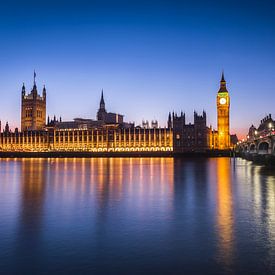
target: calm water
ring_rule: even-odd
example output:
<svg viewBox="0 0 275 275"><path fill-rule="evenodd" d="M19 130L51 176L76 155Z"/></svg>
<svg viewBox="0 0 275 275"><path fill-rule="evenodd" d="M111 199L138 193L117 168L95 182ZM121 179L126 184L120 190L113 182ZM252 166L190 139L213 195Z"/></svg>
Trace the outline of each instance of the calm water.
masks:
<svg viewBox="0 0 275 275"><path fill-rule="evenodd" d="M43 274L47 273L64 274L104 274L185 273L216 274L225 273L260 274L275 273L275 172L265 169L242 160L233 161L227 158L182 160L169 158L135 158L131 159L0 159L0 274Z"/></svg>

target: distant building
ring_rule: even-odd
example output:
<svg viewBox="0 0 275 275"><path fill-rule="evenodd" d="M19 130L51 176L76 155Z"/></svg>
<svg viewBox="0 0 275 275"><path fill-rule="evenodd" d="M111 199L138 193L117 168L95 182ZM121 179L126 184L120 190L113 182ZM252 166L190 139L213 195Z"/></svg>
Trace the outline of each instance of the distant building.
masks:
<svg viewBox="0 0 275 275"><path fill-rule="evenodd" d="M134 127L134 123L127 123L123 121L123 115L118 114L109 112L106 111L105 107L105 103L103 94L103 90L102 90L100 102L96 120L92 119L78 118L76 118L72 121L62 121L61 118L58 121L55 116L51 121L48 117L47 129L48 128L53 128L62 130L77 129L81 129L85 130L92 129L101 128L107 125L114 125L126 128L133 127Z"/></svg>
<svg viewBox="0 0 275 275"><path fill-rule="evenodd" d="M151 128L149 126L149 121L147 120L145 121L144 119L142 122L142 128L147 129Z"/></svg>
<svg viewBox="0 0 275 275"><path fill-rule="evenodd" d="M101 95L100 105L99 109L97 113L97 120L109 124L113 124L111 123L118 124L123 124L123 115L118 114L114 113L107 112L105 108L105 103L103 93L103 89Z"/></svg>
<svg viewBox="0 0 275 275"><path fill-rule="evenodd" d="M269 135L269 134L274 132L275 126L275 122L272 118L271 114L269 114L269 115L262 119L258 128L256 128L253 124L249 129L249 131L247 136L247 140L252 141L255 139Z"/></svg>
<svg viewBox="0 0 275 275"><path fill-rule="evenodd" d="M32 89L30 93L26 95L26 91L24 83L22 87L21 102L21 131L36 130L42 130L45 128L46 118L46 90L45 86L44 86L41 97L38 93L35 79L36 77L36 73L34 73L34 84Z"/></svg>

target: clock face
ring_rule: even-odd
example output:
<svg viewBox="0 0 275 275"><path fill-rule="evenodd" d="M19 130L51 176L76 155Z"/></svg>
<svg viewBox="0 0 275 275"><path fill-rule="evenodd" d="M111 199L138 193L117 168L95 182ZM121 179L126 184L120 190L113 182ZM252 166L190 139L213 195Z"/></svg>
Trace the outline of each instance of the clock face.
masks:
<svg viewBox="0 0 275 275"><path fill-rule="evenodd" d="M224 105L226 103L226 99L224 98L220 98L220 102L219 100L220 104Z"/></svg>

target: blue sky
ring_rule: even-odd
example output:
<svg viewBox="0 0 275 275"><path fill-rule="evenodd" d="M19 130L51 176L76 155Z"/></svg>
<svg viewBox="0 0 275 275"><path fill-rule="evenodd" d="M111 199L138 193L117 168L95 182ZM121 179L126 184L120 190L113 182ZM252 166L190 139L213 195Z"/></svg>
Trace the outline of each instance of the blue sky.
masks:
<svg viewBox="0 0 275 275"><path fill-rule="evenodd" d="M8 1L0 6L0 61L1 99L0 118L4 124L8 120L13 127L20 126L20 92L23 81L29 91L32 86L34 68L37 73L37 83L40 90L45 83L48 93L47 111L49 115L62 116L64 120L80 117L94 118L99 104L101 88L104 89L107 110L124 114L127 121L135 121L137 125L144 119L158 119L161 125L165 125L169 111L185 111L188 120L192 122L193 111L207 110L208 124L216 125L216 95L222 70L224 70L231 97L231 130L243 135L252 122L257 125L261 118L269 113L275 114L274 108L275 94L273 81L275 68L275 4L271 1L106 1L36 1Z"/></svg>

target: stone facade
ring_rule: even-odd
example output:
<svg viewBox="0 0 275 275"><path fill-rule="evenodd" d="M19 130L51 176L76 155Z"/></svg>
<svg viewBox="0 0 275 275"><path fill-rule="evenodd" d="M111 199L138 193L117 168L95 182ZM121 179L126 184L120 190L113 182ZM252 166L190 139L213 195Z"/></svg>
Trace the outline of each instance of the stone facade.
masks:
<svg viewBox="0 0 275 275"><path fill-rule="evenodd" d="M26 91L24 83L22 87L21 102L21 131L26 131L33 130L31 131L41 130L45 129L46 117L46 90L45 86L44 86L41 97L38 93L36 83L34 77L34 84L32 89L30 93L26 95Z"/></svg>
<svg viewBox="0 0 275 275"><path fill-rule="evenodd" d="M173 113L173 118L172 122L173 128L173 136L174 152L178 153L191 152L204 152L210 149L210 142L209 137L210 128L207 127L206 122L206 114L204 111L202 115L198 115L197 112L194 112L194 123L186 124L185 119L185 114L182 113L179 115ZM169 124L170 122L168 117Z"/></svg>
<svg viewBox="0 0 275 275"><path fill-rule="evenodd" d="M10 131L8 123L0 137L0 151L81 151L94 152L151 151L172 151L176 153L203 152L210 150L222 149L225 150L231 148L229 126L229 114L230 100L223 74L220 84L220 89L217 96L217 105L218 127L217 131L207 126L206 112L204 110L201 116L195 111L193 124L186 122L184 113L177 114L173 113L168 115L167 127L159 127L158 121L152 121L151 128L148 121L143 121L142 126L137 126L133 123L124 122L122 115L106 111L104 98L102 90L99 108L97 114L97 119L91 119L77 118L72 121L63 121L54 117L51 121L49 117L46 125L46 90L44 86L41 97L38 93L34 75L34 84L30 93L26 94L25 84L22 85L22 95L21 132L17 129L13 132ZM270 123L271 118L263 120L263 124Z"/></svg>
<svg viewBox="0 0 275 275"><path fill-rule="evenodd" d="M220 83L220 88L217 95L217 112L218 144L218 149L222 150L226 150L231 148L230 140L230 99L229 94L226 87L226 82L224 78L224 74L222 74L222 77Z"/></svg>

